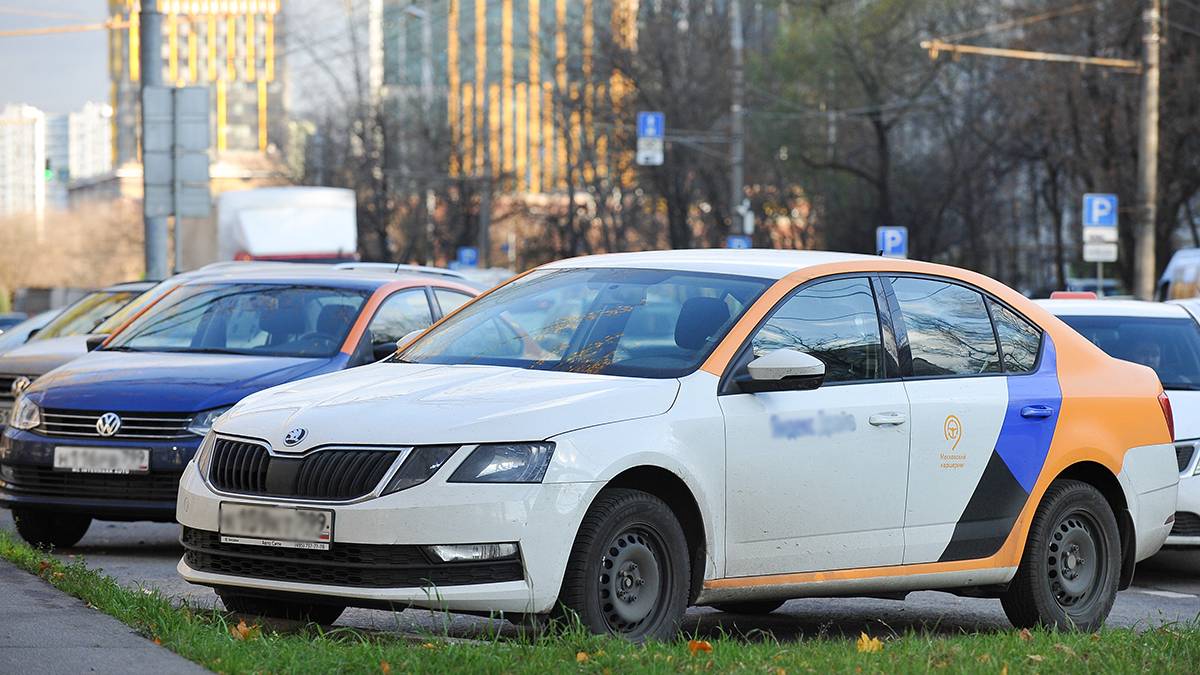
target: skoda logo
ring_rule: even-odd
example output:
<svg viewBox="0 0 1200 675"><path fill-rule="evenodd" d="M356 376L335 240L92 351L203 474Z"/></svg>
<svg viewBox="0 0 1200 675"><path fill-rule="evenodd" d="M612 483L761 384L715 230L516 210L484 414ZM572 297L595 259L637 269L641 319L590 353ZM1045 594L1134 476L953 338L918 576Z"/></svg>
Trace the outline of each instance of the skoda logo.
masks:
<svg viewBox="0 0 1200 675"><path fill-rule="evenodd" d="M121 430L122 420L116 413L109 412L100 416L96 423L95 427L98 434L103 437L111 437L117 434Z"/></svg>
<svg viewBox="0 0 1200 675"><path fill-rule="evenodd" d="M307 430L303 428L294 428L286 434L283 440L285 446L292 447L302 442L307 435Z"/></svg>
<svg viewBox="0 0 1200 675"><path fill-rule="evenodd" d="M10 386L10 392L13 398L19 397L32 384L32 380L26 376L17 376L12 382Z"/></svg>

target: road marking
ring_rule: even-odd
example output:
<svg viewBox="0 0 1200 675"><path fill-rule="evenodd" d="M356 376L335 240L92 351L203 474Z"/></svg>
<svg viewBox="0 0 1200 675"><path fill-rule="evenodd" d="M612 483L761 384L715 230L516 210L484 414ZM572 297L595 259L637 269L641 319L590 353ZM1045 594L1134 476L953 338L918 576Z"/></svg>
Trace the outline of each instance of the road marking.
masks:
<svg viewBox="0 0 1200 675"><path fill-rule="evenodd" d="M1161 590L1136 587L1131 587L1131 590L1149 595L1173 599L1193 599L1199 596L1193 594L1183 593Z"/></svg>

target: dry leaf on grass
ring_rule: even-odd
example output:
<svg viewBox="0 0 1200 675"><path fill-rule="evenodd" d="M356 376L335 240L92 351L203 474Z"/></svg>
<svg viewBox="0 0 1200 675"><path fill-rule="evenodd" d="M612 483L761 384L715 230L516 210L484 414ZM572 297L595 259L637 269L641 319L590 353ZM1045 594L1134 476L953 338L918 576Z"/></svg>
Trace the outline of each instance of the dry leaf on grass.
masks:
<svg viewBox="0 0 1200 675"><path fill-rule="evenodd" d="M380 661L380 671L385 675L389 675L391 672L391 668L390 664L386 661Z"/></svg>
<svg viewBox="0 0 1200 675"><path fill-rule="evenodd" d="M1021 640L1026 641L1032 641L1032 635L1031 631L1027 628L1022 628L1018 634Z"/></svg>
<svg viewBox="0 0 1200 675"><path fill-rule="evenodd" d="M693 655L697 654L699 652L712 653L713 648L710 642L703 640L689 640L688 645L689 653Z"/></svg>
<svg viewBox="0 0 1200 675"><path fill-rule="evenodd" d="M576 659L577 663L586 663L589 659L589 655L583 651L579 651L576 655Z"/></svg>
<svg viewBox="0 0 1200 675"><path fill-rule="evenodd" d="M261 636L261 629L258 625L252 626L248 626L243 618L236 625L230 628L231 635L238 640L250 640L255 639Z"/></svg>
<svg viewBox="0 0 1200 675"><path fill-rule="evenodd" d="M883 648L883 644L881 640L874 637L869 637L865 632L860 634L856 644L857 651L863 653L869 653L880 652Z"/></svg>

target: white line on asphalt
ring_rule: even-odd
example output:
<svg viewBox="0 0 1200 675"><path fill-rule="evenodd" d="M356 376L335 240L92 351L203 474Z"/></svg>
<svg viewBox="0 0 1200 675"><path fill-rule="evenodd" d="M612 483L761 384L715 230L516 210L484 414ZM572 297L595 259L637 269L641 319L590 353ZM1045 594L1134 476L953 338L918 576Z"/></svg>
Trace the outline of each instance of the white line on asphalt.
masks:
<svg viewBox="0 0 1200 675"><path fill-rule="evenodd" d="M1192 599L1198 597L1196 594L1181 593L1177 592L1137 587L1131 587L1131 590L1145 594L1150 595L1173 599Z"/></svg>

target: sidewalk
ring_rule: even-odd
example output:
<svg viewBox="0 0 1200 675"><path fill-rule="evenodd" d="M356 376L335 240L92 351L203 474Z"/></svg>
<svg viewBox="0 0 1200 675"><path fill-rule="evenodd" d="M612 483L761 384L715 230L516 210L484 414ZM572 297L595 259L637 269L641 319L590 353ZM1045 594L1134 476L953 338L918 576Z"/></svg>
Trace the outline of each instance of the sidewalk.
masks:
<svg viewBox="0 0 1200 675"><path fill-rule="evenodd" d="M82 602L55 589L38 578L15 567L5 561L0 561L0 673L81 673L144 674L208 673L205 669L139 636L118 620L88 607Z"/></svg>

